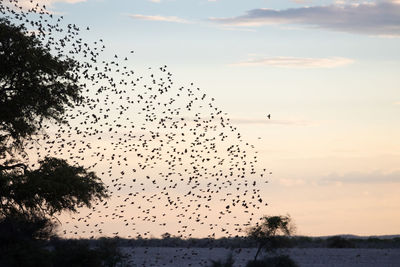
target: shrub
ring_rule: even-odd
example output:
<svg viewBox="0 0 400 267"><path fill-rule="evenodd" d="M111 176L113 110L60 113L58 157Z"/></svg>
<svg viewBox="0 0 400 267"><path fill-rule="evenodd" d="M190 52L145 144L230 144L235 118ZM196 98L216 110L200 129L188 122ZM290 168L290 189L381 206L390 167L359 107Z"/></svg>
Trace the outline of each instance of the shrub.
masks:
<svg viewBox="0 0 400 267"><path fill-rule="evenodd" d="M12 216L0 217L0 247L12 245L16 243L20 243L23 244L27 242L31 242L39 240L46 240L56 235L54 233L57 226L56 224L47 218L43 218L34 216L29 216L21 214L13 214Z"/></svg>
<svg viewBox="0 0 400 267"><path fill-rule="evenodd" d="M298 267L298 265L287 255L279 255L281 256L269 257L268 257L263 260L257 260L249 261L246 266L247 267Z"/></svg>
<svg viewBox="0 0 400 267"><path fill-rule="evenodd" d="M330 248L354 248L355 246L351 241L340 236L335 236L327 239L327 247Z"/></svg>
<svg viewBox="0 0 400 267"><path fill-rule="evenodd" d="M87 242L71 240L61 242L55 246L53 253L53 262L55 266L59 267L76 266L76 267L80 266L95 267L102 266L102 263L97 251L90 248Z"/></svg>
<svg viewBox="0 0 400 267"><path fill-rule="evenodd" d="M252 260L248 262L246 266L247 267L264 267L266 266L264 261L262 260Z"/></svg>
<svg viewBox="0 0 400 267"><path fill-rule="evenodd" d="M232 254L229 254L226 260L225 261L225 262L221 260L216 261L212 260L211 261L211 266L208 267L232 267L234 263L233 257Z"/></svg>
<svg viewBox="0 0 400 267"><path fill-rule="evenodd" d="M26 243L19 242L5 246L0 246L0 266L12 267L14 266L35 267L39 266L44 267L49 267L53 266L51 263L51 253L38 244L38 242L27 241Z"/></svg>
<svg viewBox="0 0 400 267"><path fill-rule="evenodd" d="M117 245L117 241L105 238L101 238L98 243L98 246L91 248L88 241L82 240L65 240L59 241L54 245L53 258L54 266L61 267L67 267L71 266L78 267L92 267L107 266L105 267L123 266L125 257L120 252Z"/></svg>
<svg viewBox="0 0 400 267"><path fill-rule="evenodd" d="M13 214L13 216L1 217L0 220L0 266L22 266L31 267L40 266L44 267L51 266L51 261L50 252L44 248L44 239L52 236L55 225L45 218L30 217L19 214Z"/></svg>
<svg viewBox="0 0 400 267"><path fill-rule="evenodd" d="M102 260L103 266L108 266L110 267L115 266L119 266L123 264L126 257L126 256L122 255L118 247L118 240L106 238L100 238L100 242L98 248L96 249L99 255Z"/></svg>

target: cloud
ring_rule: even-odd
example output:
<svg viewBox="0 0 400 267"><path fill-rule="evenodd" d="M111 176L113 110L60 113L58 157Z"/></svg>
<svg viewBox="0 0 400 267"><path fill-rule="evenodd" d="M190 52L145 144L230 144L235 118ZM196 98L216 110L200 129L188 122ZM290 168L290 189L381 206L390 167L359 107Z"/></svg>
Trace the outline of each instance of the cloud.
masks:
<svg viewBox="0 0 400 267"><path fill-rule="evenodd" d="M400 1L384 1L375 3L367 2L347 4L335 4L324 6L301 7L281 10L277 10L264 8L250 10L245 15L229 18L209 18L213 22L228 26L257 26L277 24L298 24L307 26L344 32L384 36L400 36Z"/></svg>
<svg viewBox="0 0 400 267"><path fill-rule="evenodd" d="M156 3L160 3L162 1L160 0L148 0L151 2Z"/></svg>
<svg viewBox="0 0 400 267"><path fill-rule="evenodd" d="M389 173L385 173L381 171L374 171L369 173L364 173L356 172L344 174L345 175L332 174L322 178L320 181L321 184L329 185L330 184L371 184L394 183L400 183L400 171L397 171Z"/></svg>
<svg viewBox="0 0 400 267"><path fill-rule="evenodd" d="M298 4L310 3L312 0L292 0L290 1Z"/></svg>
<svg viewBox="0 0 400 267"><path fill-rule="evenodd" d="M24 9L29 9L35 7L37 3L38 4L41 6L45 5L47 9L48 8L53 8L54 4L57 3L63 3L74 4L82 2L86 2L88 0L36 0L32 2L30 1L32 0L20 0L19 2L18 0L18 5Z"/></svg>
<svg viewBox="0 0 400 267"><path fill-rule="evenodd" d="M350 64L354 62L354 60L347 58L338 57L324 58L313 58L291 57L268 57L264 58L258 58L231 64L233 66L269 66L291 68L332 68L346 65Z"/></svg>
<svg viewBox="0 0 400 267"><path fill-rule="evenodd" d="M174 16L167 16L149 15L133 14L128 16L132 17L131 18L139 20L153 21L166 22L185 23L190 23L190 21Z"/></svg>
<svg viewBox="0 0 400 267"><path fill-rule="evenodd" d="M313 125L316 123L314 122L303 120L282 120L268 119L265 115L265 119L260 119L254 118L256 119L250 118L232 118L231 117L230 122L234 124L256 124L275 125L289 125L304 126L308 126Z"/></svg>
<svg viewBox="0 0 400 267"><path fill-rule="evenodd" d="M28 5L32 5L33 7L37 3L40 5L46 5L50 6L57 2L61 2L66 3L73 4L81 2L85 2L88 0L37 0L32 2L32 4L30 0L24 0L20 1L20 3Z"/></svg>

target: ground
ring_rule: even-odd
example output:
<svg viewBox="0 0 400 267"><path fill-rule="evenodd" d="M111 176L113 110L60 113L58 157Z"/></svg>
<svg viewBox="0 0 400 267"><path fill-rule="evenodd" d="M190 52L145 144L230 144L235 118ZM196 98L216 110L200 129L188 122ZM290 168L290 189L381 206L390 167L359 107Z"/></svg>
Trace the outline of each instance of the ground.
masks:
<svg viewBox="0 0 400 267"><path fill-rule="evenodd" d="M156 267L167 266L167 267L208 266L211 260L225 259L231 251L235 261L234 267L244 267L247 261L252 259L256 253L256 249L238 249L232 250L221 248L179 248L157 247L146 248L140 247L123 247L124 253L130 253L130 259L133 266L144 266L148 267L152 266ZM400 266L400 249L339 249L317 248L294 248L284 250L283 253L287 254L301 266L308 267L332 267L336 266L345 267L396 267Z"/></svg>

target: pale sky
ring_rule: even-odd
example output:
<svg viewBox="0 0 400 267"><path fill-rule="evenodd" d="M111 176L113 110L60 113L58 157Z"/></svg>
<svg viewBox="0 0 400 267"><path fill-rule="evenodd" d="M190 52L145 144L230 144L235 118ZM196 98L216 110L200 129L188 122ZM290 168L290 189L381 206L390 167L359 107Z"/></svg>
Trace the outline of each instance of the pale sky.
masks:
<svg viewBox="0 0 400 267"><path fill-rule="evenodd" d="M91 28L85 37L92 40L102 38L107 45L109 53L135 51L128 62L134 70L167 65L177 83L184 84L193 82L215 100L219 108L226 112L245 139L254 144L262 165L273 173L265 186L265 199L269 204L264 214L290 214L297 225L298 234L314 236L340 234L375 235L398 234L400 222L400 55L400 1L352 1L226 0L86 0L44 1L57 14L63 14L66 21Z"/></svg>

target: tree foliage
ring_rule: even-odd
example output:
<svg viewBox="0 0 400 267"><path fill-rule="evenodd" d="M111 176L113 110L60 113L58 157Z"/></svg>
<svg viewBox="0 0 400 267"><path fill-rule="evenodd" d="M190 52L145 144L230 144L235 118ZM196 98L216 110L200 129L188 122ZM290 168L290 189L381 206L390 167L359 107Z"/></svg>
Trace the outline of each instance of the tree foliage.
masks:
<svg viewBox="0 0 400 267"><path fill-rule="evenodd" d="M62 211L68 211L75 212L78 206L85 206L90 207L93 200L107 197L106 190L100 179L92 172L88 172L84 167L79 167L71 166L64 160L53 158L46 158L38 163L41 163L39 168L35 170L22 172L0 173L0 187L2 192L1 199L1 207L0 211L1 215L6 216L17 214L25 214L31 217L37 215L44 216L51 216Z"/></svg>
<svg viewBox="0 0 400 267"><path fill-rule="evenodd" d="M60 55L54 56L51 52L50 47L43 46L39 39L22 25L16 26L4 18L0 18L0 135L0 157L5 158L4 153L17 149L23 149L23 141L41 130L44 120L54 120L62 123L64 113L67 106L72 107L81 100L80 94L81 90L78 84L77 70L79 66L77 62L69 58L64 58Z"/></svg>

